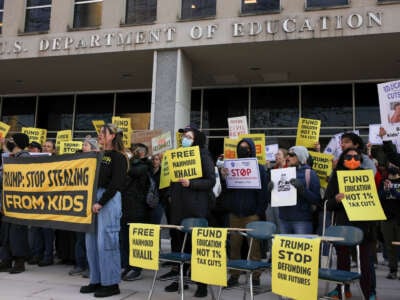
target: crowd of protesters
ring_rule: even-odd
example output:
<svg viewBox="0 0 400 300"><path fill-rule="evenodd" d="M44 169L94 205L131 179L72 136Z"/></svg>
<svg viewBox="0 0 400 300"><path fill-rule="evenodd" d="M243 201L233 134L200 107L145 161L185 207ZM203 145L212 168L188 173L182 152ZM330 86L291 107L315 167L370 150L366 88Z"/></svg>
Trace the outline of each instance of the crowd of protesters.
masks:
<svg viewBox="0 0 400 300"><path fill-rule="evenodd" d="M387 279L397 279L398 249L391 242L400 240L400 155L391 142L386 142L381 146L366 145L357 134L349 132L341 135L341 147L333 162L334 167L326 190L321 188L319 178L313 169L309 150L320 151L319 143L312 150L301 146L293 146L288 149L280 148L273 163L259 166L261 189L229 189L226 185L227 170L223 163L223 155L218 156L215 163L206 147L206 136L192 125L180 130L182 134L182 147L199 146L203 177L189 180L184 178L159 191L159 203L151 208L146 201L146 195L149 188L149 174L158 184L160 180L162 153L149 157L147 147L143 144L132 144L131 149L124 149L122 141L122 131L112 124L107 124L100 129L98 140L88 136L84 141L82 151L103 151L104 155L100 165L97 199L91 209L95 216L96 230L92 233L71 232L2 222L0 229L0 272L20 273L25 271L25 262L43 267L53 265L56 256L62 263L69 263L75 266L68 272L72 276L80 275L89 278L89 284L81 287L80 293L94 293L94 297L106 297L120 293L119 286L120 280L133 281L142 279L141 268L129 266L129 236L128 223L161 223L164 215L168 223L178 225L184 218L193 217L208 218L210 226L242 228L251 221L266 220L276 223L278 233L308 234L321 232L321 220L318 216L323 209L326 200L328 212L334 212L334 223L338 225L350 225L358 227L364 232L364 238L361 247L361 286L364 297L371 300L376 299L376 288L375 271L373 265L376 261L376 250L379 244L389 265ZM339 192L337 170L356 170L373 169L380 201L387 217L385 222L353 222L348 219L342 203L345 194ZM297 176L286 181L297 190L297 204L293 206L271 207L271 194L274 184L271 180L271 169L295 167ZM17 133L7 140L2 139L3 153L17 157L29 156L34 152L46 152L53 156L56 152L54 143L50 139L43 145L34 142L30 143L27 134ZM248 246L246 240L241 235L230 235L228 254L230 258L237 259L243 256ZM245 138L238 142L236 151L238 159L256 157L256 148L253 139ZM336 247L337 269L350 270L352 250L346 247ZM165 292L176 292L180 290L177 278L179 266L171 265L171 270L159 277L163 279L171 278L173 282L165 287ZM174 229L170 231L171 251L180 251L183 241L182 233ZM266 258L267 246L255 243L251 250L251 259L258 260ZM216 177L221 179L222 192L218 195L215 206L210 207L210 194L216 182ZM240 272L232 272L227 283L228 288L239 285ZM207 286L198 282L194 297L207 297ZM338 287L328 293L328 297L340 299L340 291ZM260 273L254 273L253 286L260 286ZM185 252L191 253L190 241L186 245ZM350 287L346 285L346 296L351 297ZM385 135L385 130L381 127L380 136ZM183 271L188 274L188 265ZM215 165L219 173L215 174Z"/></svg>

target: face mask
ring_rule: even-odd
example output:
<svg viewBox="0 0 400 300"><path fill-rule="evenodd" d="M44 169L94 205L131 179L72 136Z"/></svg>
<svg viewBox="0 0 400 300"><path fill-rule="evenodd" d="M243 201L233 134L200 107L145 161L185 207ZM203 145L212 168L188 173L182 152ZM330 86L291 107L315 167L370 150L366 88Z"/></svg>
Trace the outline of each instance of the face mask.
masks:
<svg viewBox="0 0 400 300"><path fill-rule="evenodd" d="M239 158L246 158L250 156L250 152L248 148L246 147L238 147L237 152L238 159Z"/></svg>
<svg viewBox="0 0 400 300"><path fill-rule="evenodd" d="M8 141L7 140L6 147L10 152L12 152L16 145L14 142Z"/></svg>
<svg viewBox="0 0 400 300"><path fill-rule="evenodd" d="M347 169L354 170L359 168L361 164L362 163L358 160L356 160L353 158L350 160L346 160L344 161L344 165Z"/></svg>
<svg viewBox="0 0 400 300"><path fill-rule="evenodd" d="M189 139L185 137L182 139L182 147L189 147L193 144L193 140L191 139Z"/></svg>

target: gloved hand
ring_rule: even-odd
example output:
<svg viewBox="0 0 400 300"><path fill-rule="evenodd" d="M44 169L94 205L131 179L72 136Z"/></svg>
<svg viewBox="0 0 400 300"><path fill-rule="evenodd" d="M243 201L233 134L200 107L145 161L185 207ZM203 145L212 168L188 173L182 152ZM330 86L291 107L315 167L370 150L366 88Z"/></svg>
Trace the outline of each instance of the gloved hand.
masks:
<svg viewBox="0 0 400 300"><path fill-rule="evenodd" d="M289 183L294 186L297 190L298 193L302 194L304 191L304 187L301 181L297 179L293 178L291 179L290 179Z"/></svg>
<svg viewBox="0 0 400 300"><path fill-rule="evenodd" d="M274 186L274 182L270 181L267 186L268 193L269 192L271 192L273 190Z"/></svg>

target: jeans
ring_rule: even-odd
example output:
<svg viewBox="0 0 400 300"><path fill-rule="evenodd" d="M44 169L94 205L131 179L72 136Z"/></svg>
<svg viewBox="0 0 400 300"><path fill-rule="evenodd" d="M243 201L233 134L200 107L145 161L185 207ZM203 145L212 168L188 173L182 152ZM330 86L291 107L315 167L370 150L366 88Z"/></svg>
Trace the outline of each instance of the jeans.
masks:
<svg viewBox="0 0 400 300"><path fill-rule="evenodd" d="M99 284L105 286L116 284L120 282L121 261L119 245L119 238L121 211L121 195L118 191L102 208L95 218L96 225L95 228L95 232L90 232L86 233L86 247L90 273L90 284ZM105 190L104 188L99 188L97 192L97 199L100 199Z"/></svg>
<svg viewBox="0 0 400 300"><path fill-rule="evenodd" d="M286 221L281 219L280 221L280 225L281 233L284 234L312 234L313 230L313 228L312 221Z"/></svg>
<svg viewBox="0 0 400 300"><path fill-rule="evenodd" d="M76 238L75 245L75 258L76 266L77 266L83 269L87 269L88 265L88 263L86 253L85 237L85 233L83 232L76 232L75 234Z"/></svg>
<svg viewBox="0 0 400 300"><path fill-rule="evenodd" d="M49 261L52 262L54 257L53 258L54 246L54 230L50 228L45 228L32 226L29 230L29 234L31 245L31 253L33 257L37 257L42 259L47 262Z"/></svg>

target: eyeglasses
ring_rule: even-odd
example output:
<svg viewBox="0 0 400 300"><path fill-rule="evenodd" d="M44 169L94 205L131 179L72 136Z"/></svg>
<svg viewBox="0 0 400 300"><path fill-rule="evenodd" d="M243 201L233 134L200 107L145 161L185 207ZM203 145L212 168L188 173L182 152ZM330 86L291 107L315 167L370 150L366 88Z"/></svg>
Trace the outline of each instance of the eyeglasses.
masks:
<svg viewBox="0 0 400 300"><path fill-rule="evenodd" d="M359 154L353 155L347 154L344 156L344 160L350 160L354 158L354 160L359 161L360 161L361 158Z"/></svg>
<svg viewBox="0 0 400 300"><path fill-rule="evenodd" d="M293 152L289 152L288 155L288 156L293 157L297 156L295 155L297 154Z"/></svg>

